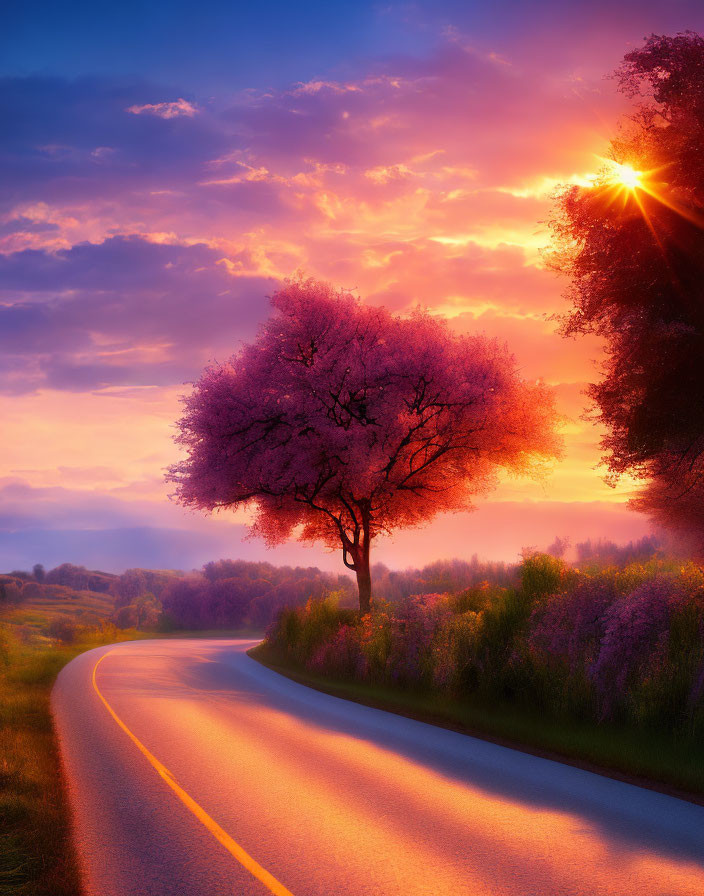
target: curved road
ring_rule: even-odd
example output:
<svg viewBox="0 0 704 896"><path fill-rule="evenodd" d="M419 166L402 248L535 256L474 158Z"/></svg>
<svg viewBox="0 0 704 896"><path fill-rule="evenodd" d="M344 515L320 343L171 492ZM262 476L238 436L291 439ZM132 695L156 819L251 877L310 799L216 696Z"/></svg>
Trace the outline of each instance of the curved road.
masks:
<svg viewBox="0 0 704 896"><path fill-rule="evenodd" d="M245 655L255 641L183 640L130 642L81 654L61 672L53 693L53 705L70 792L78 845L89 896L242 896L292 893L296 896L580 896L701 896L704 892L704 807L310 690L268 670Z"/></svg>

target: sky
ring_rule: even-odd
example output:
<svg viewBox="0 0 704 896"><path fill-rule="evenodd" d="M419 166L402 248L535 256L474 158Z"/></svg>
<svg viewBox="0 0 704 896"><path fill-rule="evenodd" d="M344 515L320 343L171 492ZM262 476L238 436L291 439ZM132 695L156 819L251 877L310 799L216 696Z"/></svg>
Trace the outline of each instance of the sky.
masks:
<svg viewBox="0 0 704 896"><path fill-rule="evenodd" d="M365 301L406 313L419 305L448 318L457 332L484 332L508 342L523 376L551 383L565 418L566 456L544 481L506 480L471 513L454 515L379 543L376 558L397 568L451 556L514 559L523 547L545 547L556 535L631 540L648 532L648 522L625 507L634 483L608 487L599 468L599 429L585 419L584 385L595 378L603 348L593 336L568 341L557 335L554 315L566 312L565 283L544 266L551 192L558 183L579 182L596 169L629 106L606 75L649 34L704 29L704 9L699 2L450 2L416 3L318 2L249 4L150 0L117 4L30 2L9 4L0 35L0 380L0 569L68 561L115 570L135 565L190 568L222 555L339 568L338 556L292 543L270 551L247 535L243 512L204 518L169 502L163 471L180 456L173 439L180 397L208 362L228 359L269 314L268 295L297 270L354 291Z"/></svg>

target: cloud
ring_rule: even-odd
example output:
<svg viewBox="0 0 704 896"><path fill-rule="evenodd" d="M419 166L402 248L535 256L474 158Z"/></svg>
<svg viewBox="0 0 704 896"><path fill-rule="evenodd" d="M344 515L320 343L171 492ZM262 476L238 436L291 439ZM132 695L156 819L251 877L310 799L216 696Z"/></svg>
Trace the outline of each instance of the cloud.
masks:
<svg viewBox="0 0 704 896"><path fill-rule="evenodd" d="M118 236L97 244L85 243L55 253L39 250L27 250L0 257L0 297L0 347L4 353L0 365L14 375L4 386L14 393L46 387L79 391L118 385L171 385L195 377L209 358L229 356L244 339L250 338L268 311L267 295L273 291L273 280L246 271L250 262L245 252L224 262L220 252L202 244L188 245L157 243L135 236Z"/></svg>
<svg viewBox="0 0 704 896"><path fill-rule="evenodd" d="M126 111L135 115L146 114L154 115L161 118L168 119L175 118L181 116L193 117L198 111L196 106L182 98L171 102L162 102L154 104L134 105L127 107Z"/></svg>
<svg viewBox="0 0 704 896"><path fill-rule="evenodd" d="M208 229L230 218L230 227L250 228L238 213L274 215L273 225L291 226L296 215L306 221L320 216L327 195L329 210L338 199L351 215L421 188L427 203L437 205L457 193L471 175L478 189L524 189L539 178L568 176L593 163L589 152L604 140L604 119L617 113L614 89L597 81L575 83L523 60L509 65L450 36L423 58L399 57L375 66L379 70L351 81L316 80L287 90L246 91L222 112L222 102L151 101L158 85L114 83L103 79L7 78L0 83L0 109L6 126L0 139L0 186L8 204L32 201L78 204L101 204L100 214L118 222L133 213L153 219L166 215L176 195L182 223ZM243 179L243 166L260 176Z"/></svg>
<svg viewBox="0 0 704 896"><path fill-rule="evenodd" d="M386 63L380 71L353 84L327 83L313 89L248 96L248 103L231 107L226 118L249 132L248 148L257 156L264 155L284 166L296 158L314 158L322 162L377 168L405 164L418 155L442 149L444 164L475 168L495 183L518 181L528 172L559 172L584 162L589 148L572 139L574 132L602 131L604 115L616 114L622 106L612 85L597 81L574 82L526 59L511 65L466 43L448 38L425 58L397 58ZM286 141L279 139L285 130Z"/></svg>
<svg viewBox="0 0 704 896"><path fill-rule="evenodd" d="M124 499L110 494L63 487L33 487L24 480L0 480L0 571L30 567L39 561L48 568L67 561L116 573L132 566L186 569L198 567L210 560L225 557L318 565L338 570L338 558L322 550L298 545L277 549L276 555L262 543L247 540L245 526L228 517L203 519L188 513L167 501L156 504L146 501Z"/></svg>
<svg viewBox="0 0 704 896"><path fill-rule="evenodd" d="M210 359L222 360L252 336L268 310L267 295L296 268L357 291L364 299L404 313L419 304L450 318L456 331L482 331L508 342L524 375L557 384L560 408L569 414L568 455L550 487L504 483L499 493L514 504L437 524L424 543L413 534L388 551L389 562L400 564L446 554L516 552L534 531L542 496L576 499L605 498L591 533L615 519L596 472L598 432L580 421L583 381L593 378L598 342L561 340L548 317L565 309L561 284L541 263L539 247L547 241L548 185L587 174L607 142L624 103L603 75L617 63L635 24L622 22L604 38L605 7L582 12L578 34L561 8L550 2L540 7L540 26L510 29L498 15L494 36L482 44L474 7L453 10L455 25L429 48L427 34L439 34L441 11L430 11L422 45L412 41L415 55L399 53L290 86L195 98L188 86L99 78L10 77L0 81L0 361L9 469L31 468L30 485L71 485L61 493L2 495L10 508L6 523L34 531L132 531L151 526L164 531L185 530L192 523L163 514L164 490L158 483L161 468L176 458L172 438L179 384L195 377ZM578 515L555 502L540 525L546 543ZM121 493L97 471L102 468L122 470ZM80 558L78 535L66 548L64 559ZM492 546L485 531L514 533ZM518 499L536 498L529 512L520 513ZM634 518L627 516L612 531L627 531ZM30 543L48 544L46 533Z"/></svg>
<svg viewBox="0 0 704 896"><path fill-rule="evenodd" d="M48 569L68 562L107 572L120 573L129 568L139 567L146 568L188 570L199 568L210 560L228 556L232 553L233 535L206 533L148 526L93 530L77 529L51 529L37 528L3 534L0 550L0 569L7 571L18 569L30 569L38 561ZM242 559L275 560L269 552L258 557L241 554ZM301 562L300 552L296 559Z"/></svg>
<svg viewBox="0 0 704 896"><path fill-rule="evenodd" d="M132 505L109 496L61 487L34 488L23 480L0 480L0 531L9 532L31 529L36 527L49 528L97 529L124 526L145 520L145 507L137 504ZM150 515L147 509L146 518Z"/></svg>
<svg viewBox="0 0 704 896"><path fill-rule="evenodd" d="M139 199L130 191L171 189L195 182L202 175L206 161L231 150L239 144L233 132L209 114L187 115L181 101L159 105L179 107L181 114L166 116L155 113L125 114L126 108L149 108L148 97L163 89L148 83L127 83L87 77L74 80L46 77L0 78L0 114L4 123L0 144L0 213L8 213L19 204L37 203L76 205L114 200L121 204Z"/></svg>
<svg viewBox="0 0 704 896"><path fill-rule="evenodd" d="M22 233L51 233L59 230L59 225L54 222L35 220L26 216L22 215L17 217L12 218L0 223L0 237Z"/></svg>

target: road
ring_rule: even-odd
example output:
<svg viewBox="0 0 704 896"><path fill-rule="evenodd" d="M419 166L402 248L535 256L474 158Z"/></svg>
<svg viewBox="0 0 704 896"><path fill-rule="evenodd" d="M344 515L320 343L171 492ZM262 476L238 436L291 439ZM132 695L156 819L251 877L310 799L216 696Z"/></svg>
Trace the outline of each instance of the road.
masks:
<svg viewBox="0 0 704 896"><path fill-rule="evenodd" d="M268 896L398 896L701 896L704 892L704 807L449 731L312 691L270 671L245 655L254 642L185 639L132 642L85 652L61 671L52 698L88 896Z"/></svg>

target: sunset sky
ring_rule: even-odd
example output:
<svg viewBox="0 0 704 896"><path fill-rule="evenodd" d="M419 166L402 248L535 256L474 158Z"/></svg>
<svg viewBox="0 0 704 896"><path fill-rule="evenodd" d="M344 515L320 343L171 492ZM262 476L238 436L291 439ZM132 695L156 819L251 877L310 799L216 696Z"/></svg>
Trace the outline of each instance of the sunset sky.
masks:
<svg viewBox="0 0 704 896"><path fill-rule="evenodd" d="M551 315L566 309L563 283L541 263L551 189L559 182L582 180L597 168L627 104L606 76L648 34L704 29L704 7L698 2L395 2L209 3L143 3L25 3L5 13L0 42L2 129L0 137L0 375L3 434L0 456L0 568L69 561L116 570L132 565L190 567L221 555L342 568L338 556L293 544L269 552L257 541L243 542L243 516L206 520L170 503L162 471L179 456L172 439L180 394L209 360L224 360L253 334L270 309L266 296L295 271L326 279L403 314L419 304L450 318L458 331L482 331L508 341L525 376L553 383L565 415L566 456L545 482L507 481L474 514L452 516L378 546L376 557L391 566L416 565L447 556L513 558L523 546L545 547L555 536L631 538L645 534L648 522L625 509L629 485L611 489L601 481L597 428L583 421L585 382L592 378L602 348L594 338L572 341L557 337Z"/></svg>

